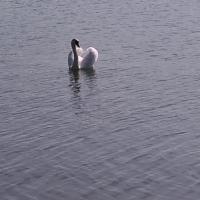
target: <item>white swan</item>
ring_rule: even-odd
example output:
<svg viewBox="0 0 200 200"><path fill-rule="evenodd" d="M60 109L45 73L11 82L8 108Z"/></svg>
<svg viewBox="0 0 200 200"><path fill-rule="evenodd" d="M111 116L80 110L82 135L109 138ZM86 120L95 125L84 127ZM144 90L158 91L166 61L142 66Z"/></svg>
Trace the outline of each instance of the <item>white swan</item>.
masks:
<svg viewBox="0 0 200 200"><path fill-rule="evenodd" d="M68 57L68 61L69 69L73 70L84 69L93 69L94 63L97 61L98 57L98 52L95 48L91 47L90 47L84 52L82 48L80 48L79 41L76 39L72 39L71 44L72 50L69 54Z"/></svg>

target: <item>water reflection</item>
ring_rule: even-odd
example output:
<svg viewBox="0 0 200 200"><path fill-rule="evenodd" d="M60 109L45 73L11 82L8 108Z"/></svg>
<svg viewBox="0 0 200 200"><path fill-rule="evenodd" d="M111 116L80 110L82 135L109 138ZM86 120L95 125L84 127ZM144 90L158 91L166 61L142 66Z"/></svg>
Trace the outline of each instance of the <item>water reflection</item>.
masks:
<svg viewBox="0 0 200 200"><path fill-rule="evenodd" d="M91 91L93 89L96 87L96 75L95 70L89 70L85 71L80 71L80 75L83 79L83 80L89 89L90 87Z"/></svg>
<svg viewBox="0 0 200 200"><path fill-rule="evenodd" d="M69 85L71 88L75 96L76 95L80 92L81 83L80 85L79 81L80 75L79 71L69 71L70 83L70 85Z"/></svg>
<svg viewBox="0 0 200 200"><path fill-rule="evenodd" d="M69 71L70 83L69 87L70 86L74 94L78 94L80 92L81 88L81 82L85 82L86 83L88 87L92 89L93 88L95 84L94 85L95 81L94 80L96 79L96 75L95 70L88 70L86 71L80 70L78 71Z"/></svg>
<svg viewBox="0 0 200 200"><path fill-rule="evenodd" d="M84 100L85 98L89 98L90 94L91 96L91 92L96 86L96 75L95 70L88 70L86 71L80 70L78 71L69 71L69 78L70 82L69 86L71 87L72 94L71 99L73 107L79 110L80 111L85 101ZM86 95L88 96L86 97L82 96L86 94L86 93L90 93ZM84 92L81 91L84 90ZM83 94L83 95L80 94L84 93Z"/></svg>

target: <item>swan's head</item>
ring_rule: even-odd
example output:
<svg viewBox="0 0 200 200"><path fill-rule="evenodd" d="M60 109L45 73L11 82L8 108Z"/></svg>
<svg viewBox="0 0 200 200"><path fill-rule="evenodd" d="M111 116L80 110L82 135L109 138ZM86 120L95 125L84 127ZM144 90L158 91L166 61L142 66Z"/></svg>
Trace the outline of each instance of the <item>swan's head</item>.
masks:
<svg viewBox="0 0 200 200"><path fill-rule="evenodd" d="M80 41L76 39L72 39L71 44L73 46L75 46L80 47L79 42Z"/></svg>

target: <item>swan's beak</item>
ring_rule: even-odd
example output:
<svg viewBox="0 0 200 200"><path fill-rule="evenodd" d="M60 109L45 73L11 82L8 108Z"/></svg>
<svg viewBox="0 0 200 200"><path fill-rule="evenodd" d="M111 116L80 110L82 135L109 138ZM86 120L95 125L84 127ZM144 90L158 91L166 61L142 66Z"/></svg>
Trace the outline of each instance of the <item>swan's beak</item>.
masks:
<svg viewBox="0 0 200 200"><path fill-rule="evenodd" d="M79 41L77 39L75 43L76 45L76 46L80 48Z"/></svg>

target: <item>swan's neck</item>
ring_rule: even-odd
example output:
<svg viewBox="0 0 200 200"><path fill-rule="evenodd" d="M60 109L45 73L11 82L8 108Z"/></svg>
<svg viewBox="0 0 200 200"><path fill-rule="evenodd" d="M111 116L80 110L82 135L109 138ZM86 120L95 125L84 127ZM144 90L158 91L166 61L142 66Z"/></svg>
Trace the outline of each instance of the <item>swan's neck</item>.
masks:
<svg viewBox="0 0 200 200"><path fill-rule="evenodd" d="M73 70L78 70L79 69L78 64L78 56L77 52L76 47L75 45L72 45L72 50L74 55L74 59L72 67Z"/></svg>

